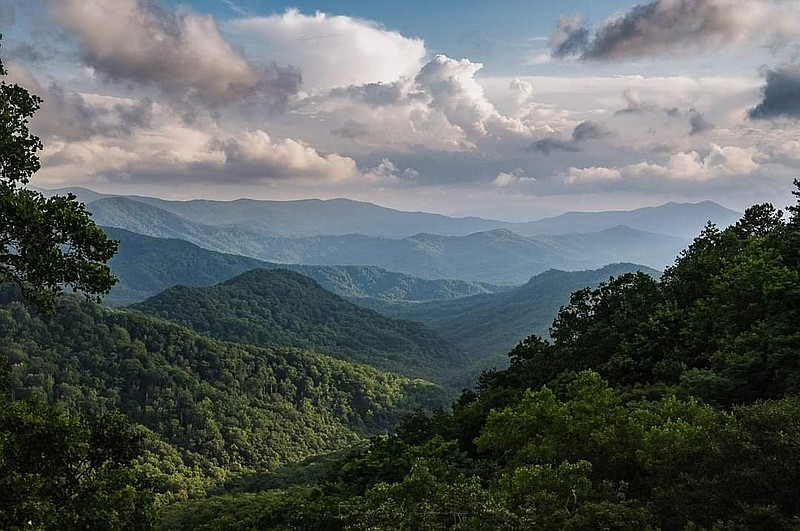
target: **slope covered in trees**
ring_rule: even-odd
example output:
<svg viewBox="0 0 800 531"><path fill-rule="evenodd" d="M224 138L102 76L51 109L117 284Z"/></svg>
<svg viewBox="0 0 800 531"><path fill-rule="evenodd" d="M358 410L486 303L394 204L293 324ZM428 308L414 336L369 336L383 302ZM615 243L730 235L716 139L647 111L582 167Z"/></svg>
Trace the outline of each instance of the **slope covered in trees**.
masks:
<svg viewBox="0 0 800 531"><path fill-rule="evenodd" d="M752 206L735 226L721 231L710 225L658 280L643 273L626 273L598 287L577 290L553 322L550 340L532 335L510 353L510 368L483 375L475 391L465 392L449 413L411 415L394 436L376 439L371 445L328 467L313 487L300 484L262 492L233 493L168 508L161 523L168 527L214 529L229 528L430 529L796 529L800 518L800 303L800 203L789 208L787 217L769 205Z"/></svg>
<svg viewBox="0 0 800 531"><path fill-rule="evenodd" d="M221 342L138 312L105 309L73 298L64 299L54 316L36 316L9 290L4 290L0 310L0 349L9 356L12 366L10 394L13 401L31 399L58 404L65 411L98 414L119 410L132 422L146 426L153 434L148 465L162 477L162 491L196 490L212 480L251 470L265 470L286 462L346 447L366 435L380 433L392 427L401 411L442 403L441 389L426 381L409 379L295 349L257 347Z"/></svg>
<svg viewBox="0 0 800 531"><path fill-rule="evenodd" d="M175 322L220 339L263 346L288 346L313 349L350 361L362 363L401 374L443 382L463 360L463 355L454 347L420 323L392 319L355 305L325 290L312 279L290 271L257 269L241 275L217 286L204 288L177 286L132 307Z"/></svg>
<svg viewBox="0 0 800 531"><path fill-rule="evenodd" d="M633 264L612 264L596 270L571 272L550 270L535 276L522 286L504 292L447 300L431 301L416 303L364 300L358 302L389 316L422 322L461 348L473 358L488 356L502 364L506 353L523 338L531 334L547 336L549 326L561 307L568 302L572 292L589 286L594 287L612 277L629 272L641 271L655 277L661 274L657 271Z"/></svg>
<svg viewBox="0 0 800 531"><path fill-rule="evenodd" d="M489 284L451 279L425 279L411 275L396 273L372 266L316 266L275 264L243 256L210 251L187 241L146 236L121 229L107 227L103 230L112 238L120 242L119 250L109 263L118 282L104 301L106 305L119 306L139 302L175 285L208 286L223 282L237 275L258 268L274 269L278 268L289 269L314 279L327 289L345 298L417 301L455 298L472 295L497 292L503 289Z"/></svg>

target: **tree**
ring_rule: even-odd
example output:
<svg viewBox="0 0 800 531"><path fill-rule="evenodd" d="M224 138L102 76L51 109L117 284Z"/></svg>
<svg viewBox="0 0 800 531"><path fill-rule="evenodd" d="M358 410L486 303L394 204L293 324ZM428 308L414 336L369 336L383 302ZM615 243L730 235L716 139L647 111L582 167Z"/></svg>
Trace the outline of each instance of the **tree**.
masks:
<svg viewBox="0 0 800 531"><path fill-rule="evenodd" d="M153 518L154 495L146 475L132 465L142 452L143 435L118 413L92 418L66 414L37 400L28 400L0 406L0 506L0 527L4 529L24 528L43 529L148 529Z"/></svg>
<svg viewBox="0 0 800 531"><path fill-rule="evenodd" d="M28 130L29 121L43 101L18 85L0 80L0 209L0 283L13 282L20 288L27 299L42 312L53 312L58 295L68 286L93 298L108 293L116 281L106 263L116 252L117 242L110 240L93 221L90 214L74 195L45 197L42 193L27 188L30 178L41 167L37 153L43 147L40 139ZM0 77L8 75L0 59Z"/></svg>
<svg viewBox="0 0 800 531"><path fill-rule="evenodd" d="M143 451L143 437L122 415L114 414L98 417L65 414L58 409L35 399L14 402L5 392L9 389L11 369L7 352L0 356L0 493L0 528L65 529L144 529L149 527L153 517L154 495L146 477L134 464ZM0 59L0 285L14 283L36 309L43 313L54 313L57 298L66 286L96 299L110 290L116 281L106 263L116 253L117 243L109 239L74 195L48 197L27 187L32 176L40 167L37 152L43 148L41 140L29 131L28 122L43 101L18 85L1 80L7 73Z"/></svg>

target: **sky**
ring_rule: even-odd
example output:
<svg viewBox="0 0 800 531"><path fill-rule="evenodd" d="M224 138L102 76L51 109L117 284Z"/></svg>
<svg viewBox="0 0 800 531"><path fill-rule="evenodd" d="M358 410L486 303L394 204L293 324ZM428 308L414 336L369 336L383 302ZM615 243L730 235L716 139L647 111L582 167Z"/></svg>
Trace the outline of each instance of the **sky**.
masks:
<svg viewBox="0 0 800 531"><path fill-rule="evenodd" d="M45 99L30 128L43 139L42 168L31 183L42 188L81 186L104 192L149 195L168 198L281 199L350 197L395 208L515 220L535 219L561 211L624 209L665 203L711 200L740 210L756 202L789 203L792 179L800 174L800 0L657 0L639 5L625 1L441 0L303 1L231 0L0 0L1 59L9 72L7 82L18 83Z"/></svg>

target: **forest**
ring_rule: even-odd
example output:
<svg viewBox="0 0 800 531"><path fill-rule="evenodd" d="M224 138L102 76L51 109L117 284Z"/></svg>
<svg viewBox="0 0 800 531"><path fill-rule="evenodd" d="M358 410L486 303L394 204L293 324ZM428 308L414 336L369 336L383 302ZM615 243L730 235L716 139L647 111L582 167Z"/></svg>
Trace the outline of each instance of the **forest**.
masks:
<svg viewBox="0 0 800 531"><path fill-rule="evenodd" d="M597 286L576 289L545 333L522 339L508 354L508 368L483 371L475 385L454 394L464 354L422 324L385 317L324 291L315 281L292 271L256 269L212 287L173 287L131 308L109 309L98 304L117 282L108 264L118 248L74 194L47 196L27 185L38 170L42 143L27 127L42 101L20 86L0 81L0 452L0 529L370 530L625 529L791 530L800 528L800 208L800 181L795 180L795 202L784 211L769 204L754 205L727 229L710 223L660 276L624 271ZM514 312L513 304L495 311Z"/></svg>
<svg viewBox="0 0 800 531"><path fill-rule="evenodd" d="M0 323L3 351L10 354L10 401L3 404L3 490L19 494L4 497L5 526L24 513L34 477L42 488L34 494L46 500L50 470L23 470L24 461L8 459L9 452L38 430L52 429L41 417L71 426L83 452L103 452L117 467L91 476L93 481L122 481L132 494L125 501L110 494L94 501L121 519L128 513L161 529L754 529L792 529L798 526L800 466L800 205L781 211L769 205L752 206L736 224L722 231L709 225L658 280L644 273L622 274L597 287L576 291L551 325L548 337L529 336L509 353L509 369L486 372L448 408L428 413L441 396L435 386L299 351L226 343L130 310L108 310L71 297L63 298L54 316L40 315L19 300L19 291L5 288ZM335 450L334 454L282 468L282 464ZM52 514L59 518L70 509L53 502ZM125 448L103 448L103 434ZM99 490L81 478L75 488ZM33 432L10 430L17 422ZM388 430L404 409L398 428Z"/></svg>
<svg viewBox="0 0 800 531"><path fill-rule="evenodd" d="M624 274L594 289L577 290L551 326L549 339L531 335L510 352L510 368L483 374L475 390L466 390L449 411L408 415L394 435L381 437L326 466L312 478L303 476L266 491L245 488L204 499L179 503L167 509L160 524L165 529L796 529L800 523L800 398L800 202L782 212L767 204L750 207L738 223L722 231L708 225L659 280L643 274Z"/></svg>

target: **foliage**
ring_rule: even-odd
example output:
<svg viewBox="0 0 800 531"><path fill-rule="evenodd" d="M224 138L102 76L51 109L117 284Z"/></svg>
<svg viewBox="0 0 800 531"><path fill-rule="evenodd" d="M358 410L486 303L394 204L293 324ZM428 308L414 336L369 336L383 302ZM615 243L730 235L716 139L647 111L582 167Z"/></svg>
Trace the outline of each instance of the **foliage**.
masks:
<svg viewBox="0 0 800 531"><path fill-rule="evenodd" d="M273 502L268 496L291 496L292 488L247 495L263 529L280 528L290 515L295 528L311 529L302 522L325 522L325 529L794 529L800 524L800 365L800 205L791 207L787 217L767 204L750 208L736 225L721 232L709 225L659 281L645 274L625 274L597 287L577 291L555 320L548 340L532 335L511 352L509 369L483 374L476 391L466 391L449 412L408 416L395 435L379 439L329 467L315 487L303 486L315 502L311 505L300 495L297 503ZM212 499L170 509L170 522L185 522ZM208 529L217 529L220 516L204 522ZM229 494L229 503L241 499Z"/></svg>
<svg viewBox="0 0 800 531"><path fill-rule="evenodd" d="M54 316L35 316L6 292L7 304L0 309L0 349L8 353L14 366L11 385L12 397L16 400L38 397L68 410L98 414L119 409L134 423L142 424L177 450L177 455L153 442L148 445L157 458L146 460L154 474L179 476L172 486L165 483L162 490L180 493L198 490L190 484L200 477L219 480L230 474L270 469L287 462L342 448L366 435L380 433L392 427L401 411L441 403L441 390L428 382L409 379L298 350L262 348L219 342L166 322L131 311L104 310L92 303L66 298Z"/></svg>
<svg viewBox="0 0 800 531"><path fill-rule="evenodd" d="M422 324L388 318L344 300L323 289L313 280L291 271L257 269L210 288L174 287L132 308L167 319L220 339L262 346L289 346L316 350L350 361L366 364L408 376L443 382L461 360L461 353Z"/></svg>
<svg viewBox="0 0 800 531"><path fill-rule="evenodd" d="M571 293L587 286L595 287L611 277L630 272L641 271L655 277L661 275L657 271L633 264L611 264L597 270L583 271L564 271L550 270L535 276L523 285L504 292L455 299L412 303L375 301L358 302L392 317L422 322L444 337L464 350L472 364L464 380L466 386L472 386L477 377L483 369L507 366L507 352L517 344L519 340L532 332L546 336L550 324L561 306L568 302Z"/></svg>
<svg viewBox="0 0 800 531"><path fill-rule="evenodd" d="M121 414L110 414L89 418L78 415L67 415L37 400L0 404L0 492L0 526L4 528L67 529L103 528L108 529L148 529L153 519L153 496L148 477L135 467L134 461L141 452L142 434L136 431Z"/></svg>
<svg viewBox="0 0 800 531"><path fill-rule="evenodd" d="M77 202L74 195L46 197L39 192L26 188L31 177L41 167L36 153L43 148L40 140L28 130L28 121L43 101L18 85L11 85L0 79L0 210L0 283L14 281L41 311L52 311L55 300L66 285L91 295L108 293L114 283L114 279L105 263L115 253L116 245L94 223L82 204ZM0 77L7 74L0 60Z"/></svg>
<svg viewBox="0 0 800 531"><path fill-rule="evenodd" d="M19 346L15 349L0 348L0 517L2 528L65 529L147 529L153 520L154 496L147 478L136 466L135 461L141 452L141 436L121 414L69 415L34 398L23 401L9 401L8 393L14 390L15 352L25 353L27 349ZM28 122L43 101L23 88L0 80L0 267L0 289L5 291L12 282L39 312L52 314L58 297L66 286L92 297L108 293L115 280L105 262L115 253L116 245L93 222L89 214L73 195L47 197L26 187L40 165L37 153L42 147L40 140L28 130ZM0 60L0 77L7 74Z"/></svg>

